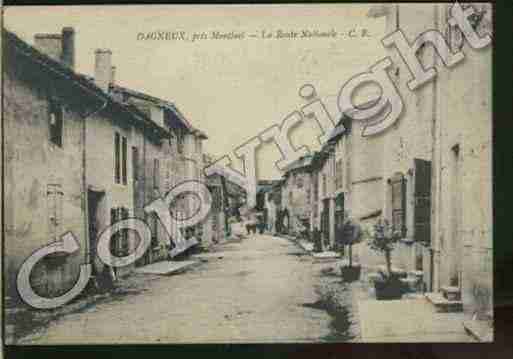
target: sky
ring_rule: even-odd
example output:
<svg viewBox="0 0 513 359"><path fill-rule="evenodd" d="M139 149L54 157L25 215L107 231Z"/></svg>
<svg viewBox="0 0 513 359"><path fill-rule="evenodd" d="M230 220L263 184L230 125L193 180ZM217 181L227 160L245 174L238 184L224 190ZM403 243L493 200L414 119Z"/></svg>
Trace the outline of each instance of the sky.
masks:
<svg viewBox="0 0 513 359"><path fill-rule="evenodd" d="M385 20L366 17L370 4L350 4L294 5L185 5L26 7L8 7L4 13L4 26L32 45L35 33L59 33L64 26L75 27L76 64L75 69L81 73L94 76L94 51L98 48L111 48L118 84L173 102L194 126L204 131L210 137L203 146L207 153L217 158L229 153L270 126L281 123L286 117L307 103L297 94L304 83L313 85L334 119L339 119L335 98L343 84L353 76L364 71L386 54L380 42L385 30ZM176 40L140 40L141 35L158 31L184 31L189 40L196 34L206 32L210 38L212 31L246 33L243 39L218 40L210 39L193 41ZM273 164L280 159L280 153L272 142L263 144L256 152L258 179L276 179L282 175ZM306 145L313 151L319 146L316 137L321 133L316 124L305 119L290 135L294 146ZM302 30L337 31L337 38L262 38L262 34L296 31L300 35ZM236 161L235 166L242 170L242 162Z"/></svg>

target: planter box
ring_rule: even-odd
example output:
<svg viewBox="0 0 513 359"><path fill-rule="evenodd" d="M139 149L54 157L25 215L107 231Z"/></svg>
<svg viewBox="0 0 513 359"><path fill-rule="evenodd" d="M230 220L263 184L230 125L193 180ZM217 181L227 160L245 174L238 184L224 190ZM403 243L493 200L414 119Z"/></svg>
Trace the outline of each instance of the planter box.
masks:
<svg viewBox="0 0 513 359"><path fill-rule="evenodd" d="M359 265L355 266L350 266L352 267L346 266L342 266L341 269L341 274L343 279L348 282L359 280L361 272L361 267L362 266Z"/></svg>
<svg viewBox="0 0 513 359"><path fill-rule="evenodd" d="M402 284L398 278L385 279L381 278L374 281L374 285L375 289L376 299L381 300L386 300L401 299L403 292Z"/></svg>

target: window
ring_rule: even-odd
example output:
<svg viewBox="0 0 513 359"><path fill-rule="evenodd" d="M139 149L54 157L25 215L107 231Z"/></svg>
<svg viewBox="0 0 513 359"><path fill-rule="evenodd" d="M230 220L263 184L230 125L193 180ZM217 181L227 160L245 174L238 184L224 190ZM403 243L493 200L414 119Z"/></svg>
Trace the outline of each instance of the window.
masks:
<svg viewBox="0 0 513 359"><path fill-rule="evenodd" d="M114 141L114 147L115 166L114 170L115 174L115 183L120 183L127 184L127 140L125 136L121 136L116 131Z"/></svg>
<svg viewBox="0 0 513 359"><path fill-rule="evenodd" d="M124 185L128 184L127 183L127 141L126 137L123 136L122 139L122 180Z"/></svg>
<svg viewBox="0 0 513 359"><path fill-rule="evenodd" d="M154 160L153 167L153 188L155 189L159 189L160 187L160 177L159 179L160 165L159 160L155 158Z"/></svg>
<svg viewBox="0 0 513 359"><path fill-rule="evenodd" d="M221 211L223 207L222 204L222 195L221 188L217 186L211 186L207 187L209 188L211 194L212 200L212 207L211 207L213 212L216 213Z"/></svg>
<svg viewBox="0 0 513 359"><path fill-rule="evenodd" d="M406 215L406 180L402 174L399 173L390 179L391 190L392 218L392 225L394 231L399 231L403 237L406 235L406 225L405 221Z"/></svg>
<svg viewBox="0 0 513 359"><path fill-rule="evenodd" d="M430 244L431 230L430 226L431 218L431 162L429 161L418 159L414 159L414 163L415 167L414 172L415 176L414 185L414 232L415 240L428 245Z"/></svg>
<svg viewBox="0 0 513 359"><path fill-rule="evenodd" d="M327 178L326 174L322 174L322 190L323 196L326 196L327 192Z"/></svg>
<svg viewBox="0 0 513 359"><path fill-rule="evenodd" d="M302 188L303 186L303 178L300 176L299 175L296 179L296 184L298 188Z"/></svg>
<svg viewBox="0 0 513 359"><path fill-rule="evenodd" d="M340 159L336 162L335 167L335 184L337 189L342 188L343 186L343 161L344 160Z"/></svg>
<svg viewBox="0 0 513 359"><path fill-rule="evenodd" d="M49 104L49 123L50 141L57 146L62 147L63 127L63 111L61 105L54 99L50 99Z"/></svg>
<svg viewBox="0 0 513 359"><path fill-rule="evenodd" d="M318 176L318 172L314 173L313 182L313 198L314 202L316 202L318 201L319 193Z"/></svg>
<svg viewBox="0 0 513 359"><path fill-rule="evenodd" d="M115 136L114 142L115 162L115 183L120 183L120 135L116 131Z"/></svg>
<svg viewBox="0 0 513 359"><path fill-rule="evenodd" d="M133 180L135 181L139 180L139 157L138 148L134 146L133 148L132 146L132 160L133 164L132 166L133 176Z"/></svg>

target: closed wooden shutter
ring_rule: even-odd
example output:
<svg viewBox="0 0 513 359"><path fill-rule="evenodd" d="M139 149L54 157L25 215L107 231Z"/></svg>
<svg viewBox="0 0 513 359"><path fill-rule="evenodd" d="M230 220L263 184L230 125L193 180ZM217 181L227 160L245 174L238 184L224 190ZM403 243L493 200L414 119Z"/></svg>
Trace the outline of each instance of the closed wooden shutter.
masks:
<svg viewBox="0 0 513 359"><path fill-rule="evenodd" d="M114 172L115 183L120 183L121 174L120 153L120 137L119 133L115 133L114 142L114 155L115 163Z"/></svg>
<svg viewBox="0 0 513 359"><path fill-rule="evenodd" d="M122 174L122 182L125 186L127 183L127 138L123 136L122 137L122 159L121 157L122 164L121 168Z"/></svg>
<svg viewBox="0 0 513 359"><path fill-rule="evenodd" d="M118 255L119 237L119 233L114 233L112 236L110 243L110 252L115 255L117 256ZM117 208L111 208L110 212L111 224L112 225L114 225L118 220L118 212Z"/></svg>
<svg viewBox="0 0 513 359"><path fill-rule="evenodd" d="M430 223L431 201L431 162L429 161L418 159L414 159L415 171L414 208L414 236L415 240L426 244L430 244Z"/></svg>
<svg viewBox="0 0 513 359"><path fill-rule="evenodd" d="M406 235L406 181L403 174L398 173L393 177L391 178L390 183L392 191L392 223L394 231L399 231L403 237Z"/></svg>

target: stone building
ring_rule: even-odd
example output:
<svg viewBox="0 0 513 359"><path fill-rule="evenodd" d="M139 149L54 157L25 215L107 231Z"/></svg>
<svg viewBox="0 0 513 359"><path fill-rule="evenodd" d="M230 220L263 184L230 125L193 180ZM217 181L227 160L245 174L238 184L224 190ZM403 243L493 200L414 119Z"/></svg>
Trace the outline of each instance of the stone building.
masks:
<svg viewBox="0 0 513 359"><path fill-rule="evenodd" d="M282 228L286 233L295 234L299 234L310 230L311 198L311 177L310 166L313 158L312 154L302 157L285 168L283 177L283 181L281 185L281 210L280 215Z"/></svg>
<svg viewBox="0 0 513 359"><path fill-rule="evenodd" d="M256 199L256 208L257 212L261 213L263 221L266 225L266 229L274 228L276 220L276 206L275 202L273 198L273 190L274 186L280 182L280 180L259 180L257 184Z"/></svg>
<svg viewBox="0 0 513 359"><path fill-rule="evenodd" d="M391 47L389 55L393 62L389 74L400 93L404 105L403 114L392 127L376 135L362 137L364 122L351 120L351 112L341 120L327 141L334 143L335 163L335 196L340 207L368 230L379 217L388 219L402 237L392 254L393 266L417 274L422 272L425 291L431 292L427 297L438 307L447 307L451 301L462 304L467 317L491 318L492 300L492 231L491 111L491 49L478 51L471 49L457 29L448 27L449 5L404 5L379 6L379 11L371 10L371 16L385 16L387 35L399 28L410 41L426 30L437 29L449 40L453 53L461 49L471 58L464 63L451 69L444 68L433 46L422 46L416 54L425 66L438 65L438 74L436 79L413 91L406 85L411 76L408 68L397 51ZM477 14L475 27L481 37L491 32L490 7L481 5L476 8ZM384 264L384 258L363 244L358 246L359 259L369 266Z"/></svg>
<svg viewBox="0 0 513 359"><path fill-rule="evenodd" d="M335 241L335 188L334 165L334 154L332 142L328 141L319 151L314 153L311 168L312 185L313 189L310 194L311 198L310 202L312 206L311 215L311 226L312 230L319 229L321 233L323 248L326 249L333 248Z"/></svg>
<svg viewBox="0 0 513 359"><path fill-rule="evenodd" d="M122 98L115 96L112 90L115 85L114 73L112 63L112 54L110 50L95 50L95 75L91 80L102 90L117 107L117 111L110 113L100 113L88 122L87 127L86 165L89 170L87 178L89 215L91 224L90 233L91 238L95 238L98 232L119 220L131 217L145 218L142 207L157 198L162 189L161 177L159 164L164 158L163 146L170 134L164 123L157 121L158 114L154 111L150 114L144 112L130 102L126 96ZM135 248L136 234L129 232L115 235L114 249L120 256L129 254ZM152 243L146 255L153 260L159 257L156 251L163 236L156 233L156 227L148 220L152 231ZM132 269L133 265L115 269L116 275L125 275ZM95 261L99 271L103 269L100 261Z"/></svg>
<svg viewBox="0 0 513 359"><path fill-rule="evenodd" d="M281 228L282 198L282 190L283 180L277 180L265 194L265 206L267 210L268 215L268 219L269 229L272 234L276 234L281 232Z"/></svg>
<svg viewBox="0 0 513 359"><path fill-rule="evenodd" d="M131 148L132 156L133 175L136 179L134 196L136 215L140 218L145 218L152 228L152 247L139 262L139 264L149 263L167 258L169 248L168 244L169 235L154 213L148 213L144 211L144 206L156 199L163 196L176 186L185 181L204 181L202 170L204 166L202 146L202 141L207 138L205 134L192 126L179 111L173 103L144 93L116 85L113 81L108 89L112 96L143 113L156 126L166 131L166 136L156 141L155 131L147 131L138 135L136 144ZM190 216L194 209L194 201L189 197L183 197L173 203L176 215ZM207 234L203 234L201 224L188 230L187 236L194 235L200 239L211 237ZM171 239L175 238L178 230L177 226L172 226Z"/></svg>
<svg viewBox="0 0 513 359"><path fill-rule="evenodd" d="M46 56L7 30L3 30L3 93L4 155L3 159L5 175L4 224L4 273L6 296L17 303L19 299L16 287L16 276L22 264L34 251L60 239L65 232L72 232L80 245L80 249L67 257L46 257L37 263L32 273L32 287L41 296L57 296L72 287L79 273L79 264L89 261L89 250L85 191L86 187L85 176L85 122L91 119L90 115L103 109L108 102L101 90L83 78L74 74L70 54L61 55L62 50L53 57ZM62 42L69 41L70 29L63 29L63 35L55 35L53 39L62 48ZM69 43L63 47L69 49Z"/></svg>
<svg viewBox="0 0 513 359"><path fill-rule="evenodd" d="M440 32L446 34L452 51L463 51L467 59L453 68L440 71L435 86L435 98L433 111L436 115L433 131L433 169L432 186L433 212L430 250L433 257L428 261L429 287L433 292L452 290L460 293L463 309L467 320L464 324L482 340L492 340L493 330L489 324L493 316L493 241L492 232L493 214L492 193L493 189L492 174L492 45L477 50L472 48L459 29L447 24L450 4L436 6L434 17ZM472 27L480 38L492 37L492 4L473 4L475 15L469 17ZM470 4L461 4L465 10Z"/></svg>
<svg viewBox="0 0 513 359"><path fill-rule="evenodd" d="M205 178L204 180L207 185L212 197L211 209L207 217L203 222L203 228L204 238L201 243L206 246L218 243L225 240L231 233L229 219L231 216L229 195L229 185L227 182L226 178L219 174L214 174ZM208 155L204 155L204 161L207 166L213 162L212 158Z"/></svg>
<svg viewBox="0 0 513 359"><path fill-rule="evenodd" d="M75 34L72 28L64 28L61 34L37 34L33 47L8 31L3 31L4 46L4 101L6 194L7 204L5 221L6 279L10 297L18 299L14 283L21 264L37 249L56 241L66 232L72 232L79 242L80 249L70 256L47 256L37 264L32 273L34 289L42 296L56 296L69 290L77 279L80 263L93 263L93 278L103 274L105 267L96 254L96 237L110 225L129 216L145 219L152 229L152 241L150 249L138 263L140 265L168 258L170 236L154 215L148 215L144 210L144 206L167 193L171 188L186 180L204 181L202 143L206 135L189 124L174 104L116 85L111 51L98 49L95 54L95 77L78 74L74 69ZM137 241L135 232L121 231L112 239L111 250L114 255L121 256L131 253ZM189 197L175 202L185 213L194 210ZM201 222L185 233L211 239L211 234L203 234ZM134 265L111 271L114 276L128 274ZM177 228L172 228L171 243L175 240Z"/></svg>
<svg viewBox="0 0 513 359"><path fill-rule="evenodd" d="M443 37L452 53L464 52L466 60L451 68L446 68L432 46L422 46L416 54L425 66L434 66L438 69L436 78L412 92L405 86L411 75L395 48L389 53L395 64L391 72L402 95L406 112L395 127L384 137L386 151L385 174L390 180L390 186L384 192L387 205L384 214L398 223L404 221L406 238L414 250L405 263L423 271L425 288L432 293L427 296L438 307L460 302L467 318L491 320L493 301L492 242L492 159L491 154L492 132L491 109L491 45L478 50L473 49L458 27L449 24L450 9L454 4L430 4L410 6L403 4L380 7L372 16L386 16L387 34L399 28L410 41L426 30L436 29ZM482 40L492 35L491 4L464 4L463 9L473 8L474 14L467 18L472 28ZM479 320L465 322L471 327L485 328L479 336L487 340L491 339L491 326L481 325ZM403 204L395 203L394 194L398 182L403 189Z"/></svg>

